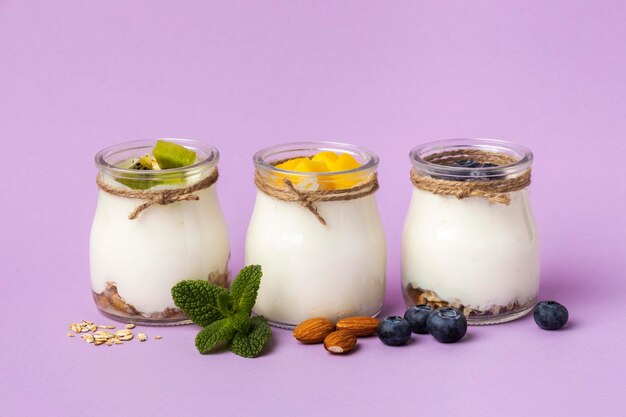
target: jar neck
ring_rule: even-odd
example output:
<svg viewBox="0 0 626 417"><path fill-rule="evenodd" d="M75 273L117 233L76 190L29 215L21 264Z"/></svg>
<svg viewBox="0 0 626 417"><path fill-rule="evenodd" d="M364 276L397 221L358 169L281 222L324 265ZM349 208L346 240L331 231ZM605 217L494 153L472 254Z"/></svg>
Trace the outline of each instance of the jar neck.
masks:
<svg viewBox="0 0 626 417"><path fill-rule="evenodd" d="M416 172L421 175L425 175L440 179L458 181L465 181L509 178L522 175L528 171L533 161L533 154L528 148L509 142L493 139L469 138L465 139L455 139L430 142L413 148L410 153L410 160Z"/></svg>
<svg viewBox="0 0 626 417"><path fill-rule="evenodd" d="M320 184L328 183L346 178L361 178L365 180L377 171L379 160L378 156L368 149L349 144L332 142L297 142L278 145L262 149L253 155L253 162L258 173L264 178L275 177L286 177L298 179L314 176ZM357 168L343 171L323 172L301 172L277 168L276 165L291 159L315 156L318 152L330 151L339 154L349 154L361 165Z"/></svg>
<svg viewBox="0 0 626 417"><path fill-rule="evenodd" d="M196 152L196 162L192 165L185 167L161 170L143 170L129 169L132 160L151 153L157 140L147 140L131 141L112 146L101 151L95 156L95 162L101 176L105 178L114 180L123 183L127 181L135 182L140 180L146 188L158 185L168 184L175 185L198 181L205 177L215 169L219 160L219 153L217 149L207 144L195 140L171 138L165 138L166 141L176 143Z"/></svg>

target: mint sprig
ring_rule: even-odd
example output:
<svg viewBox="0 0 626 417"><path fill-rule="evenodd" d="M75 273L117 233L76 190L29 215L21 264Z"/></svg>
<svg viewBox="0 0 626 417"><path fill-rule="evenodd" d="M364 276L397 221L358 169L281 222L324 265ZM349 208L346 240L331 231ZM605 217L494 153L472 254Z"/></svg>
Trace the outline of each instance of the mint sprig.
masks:
<svg viewBox="0 0 626 417"><path fill-rule="evenodd" d="M222 319L212 323L199 332L196 337L195 342L196 346L201 353L206 353L225 343L228 343L238 331L229 323L228 319Z"/></svg>
<svg viewBox="0 0 626 417"><path fill-rule="evenodd" d="M271 330L266 320L263 316L250 317L255 303L262 275L262 271L260 265L251 265L243 268L233 282L230 291L209 282L200 280L187 280L179 282L172 288L171 292L176 306L185 312L193 322L204 327L196 337L196 346L201 353L208 353L222 346L226 345L230 351L240 356L251 358L257 357L262 351L271 336Z"/></svg>
<svg viewBox="0 0 626 417"><path fill-rule="evenodd" d="M218 306L218 299L220 295L229 293L227 289L215 285L207 281L197 280L188 280L177 283L172 289L171 292L176 306L183 310L188 317L195 323L205 327L218 320L225 318Z"/></svg>
<svg viewBox="0 0 626 417"><path fill-rule="evenodd" d="M250 319L250 327L248 333L244 335L242 332L236 332L229 345L230 351L240 356L252 358L258 356L269 339L271 335L271 330L265 318L261 316L257 316Z"/></svg>

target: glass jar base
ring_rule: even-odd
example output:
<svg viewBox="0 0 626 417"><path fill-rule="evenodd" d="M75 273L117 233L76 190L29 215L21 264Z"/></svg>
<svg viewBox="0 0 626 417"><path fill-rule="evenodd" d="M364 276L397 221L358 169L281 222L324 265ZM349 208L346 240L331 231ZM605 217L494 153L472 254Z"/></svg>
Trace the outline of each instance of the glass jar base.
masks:
<svg viewBox="0 0 626 417"><path fill-rule="evenodd" d="M532 297L522 304L516 301L512 302L507 305L495 305L483 310L479 310L456 303L449 302L439 297L435 292L419 288L415 288L410 284L403 289L403 294L405 302L408 307L423 304L428 305L434 309L442 307L453 307L458 309L463 312L469 325L483 325L504 323L515 320L524 316L534 309L535 301L535 297Z"/></svg>
<svg viewBox="0 0 626 417"><path fill-rule="evenodd" d="M98 309L108 317L121 322L147 325L162 326L183 324L187 324L191 322L187 316L178 308L167 307L161 311L147 313L140 311L134 306L126 301L117 291L117 286L113 283L107 283L107 288L101 293L92 292L93 299Z"/></svg>
<svg viewBox="0 0 626 417"><path fill-rule="evenodd" d="M153 319L142 317L134 317L122 316L108 312L99 308L98 310L105 316L113 320L124 323L130 323L138 325L147 326L161 327L174 326L185 325L193 323L191 320L185 317L176 319Z"/></svg>
<svg viewBox="0 0 626 417"><path fill-rule="evenodd" d="M287 330L293 330L299 323L295 324L281 323L283 322L274 321L266 318L269 324L273 327L274 327ZM379 316L379 315L382 310L382 305L375 314L369 315L367 316L370 317L375 318ZM357 316L356 313L355 315L349 316L344 316L346 317L350 317Z"/></svg>
<svg viewBox="0 0 626 417"><path fill-rule="evenodd" d="M534 306L534 300L529 306L522 310L518 310L513 312L509 312L504 314L492 316L467 318L468 325L486 325L499 324L508 322L516 320L525 316L533 310Z"/></svg>

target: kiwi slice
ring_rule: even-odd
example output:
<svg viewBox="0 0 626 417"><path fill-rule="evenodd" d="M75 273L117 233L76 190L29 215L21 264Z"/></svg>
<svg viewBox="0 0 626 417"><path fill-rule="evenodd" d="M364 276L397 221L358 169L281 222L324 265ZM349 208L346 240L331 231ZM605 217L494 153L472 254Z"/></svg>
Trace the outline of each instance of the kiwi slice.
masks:
<svg viewBox="0 0 626 417"><path fill-rule="evenodd" d="M124 178L116 178L115 180L120 183L125 185L132 189L145 190L157 185L161 183L161 181ZM127 175L130 176L132 175Z"/></svg>
<svg viewBox="0 0 626 417"><path fill-rule="evenodd" d="M175 143L159 140L153 149L153 155L147 154L137 159L133 160L127 169L140 171L177 168L192 165L196 159L196 152L195 152ZM127 174L127 178L119 178L115 180L125 185L132 189L148 189L159 184L178 184L185 181L180 179L166 180L161 181L140 179L142 174L137 173L137 179L133 179L134 174Z"/></svg>
<svg viewBox="0 0 626 417"><path fill-rule="evenodd" d="M196 152L188 149L183 146L174 143L161 140L158 140L153 150L153 154L161 169L179 168L191 165L196 162Z"/></svg>
<svg viewBox="0 0 626 417"><path fill-rule="evenodd" d="M158 184L158 181L127 178L117 178L116 181L127 186L132 189L148 189ZM148 170L153 170L153 157L149 154L145 155L132 161L131 166L126 169L141 171ZM141 174L137 173L137 178L141 177ZM132 174L127 175L130 177L135 176Z"/></svg>
<svg viewBox="0 0 626 417"><path fill-rule="evenodd" d="M153 168L152 158L150 155L146 154L133 162L133 164L127 169L138 170L152 170Z"/></svg>

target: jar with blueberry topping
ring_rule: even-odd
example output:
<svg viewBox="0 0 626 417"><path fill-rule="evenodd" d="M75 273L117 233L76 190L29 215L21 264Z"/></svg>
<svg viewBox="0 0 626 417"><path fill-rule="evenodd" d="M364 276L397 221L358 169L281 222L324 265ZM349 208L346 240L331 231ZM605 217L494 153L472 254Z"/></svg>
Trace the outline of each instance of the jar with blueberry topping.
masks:
<svg viewBox="0 0 626 417"><path fill-rule="evenodd" d="M506 322L523 316L533 309L539 284L539 241L528 194L533 156L529 149L509 142L491 139L454 139L427 143L414 148L410 153L413 194L404 227L402 249L402 289L407 305L427 304L433 307L452 306L464 311L469 324L488 324Z"/></svg>

